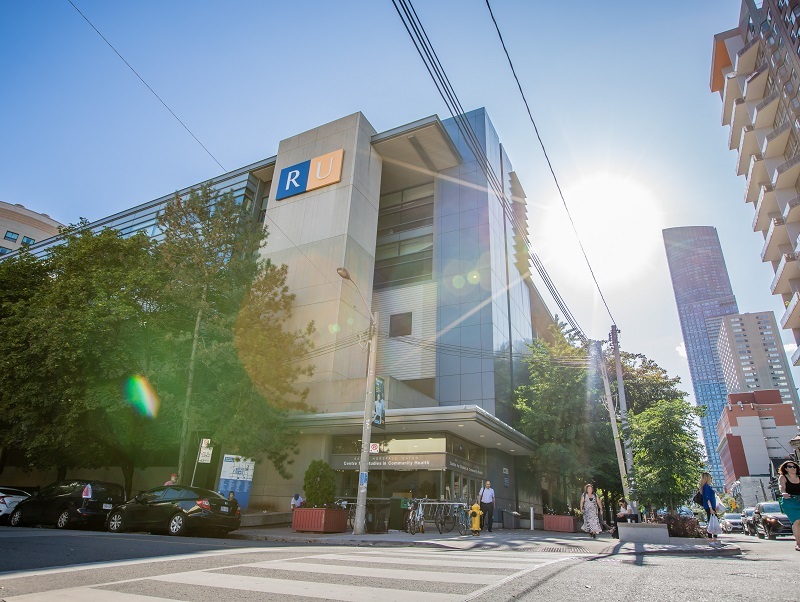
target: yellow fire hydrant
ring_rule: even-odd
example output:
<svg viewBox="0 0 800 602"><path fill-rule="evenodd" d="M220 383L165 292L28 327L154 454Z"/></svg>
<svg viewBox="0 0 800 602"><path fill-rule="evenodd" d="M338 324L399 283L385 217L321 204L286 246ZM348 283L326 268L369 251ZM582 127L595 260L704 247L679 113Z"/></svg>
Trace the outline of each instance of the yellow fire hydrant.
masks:
<svg viewBox="0 0 800 602"><path fill-rule="evenodd" d="M480 523L480 518L483 513L478 503L475 503L471 508L470 512L472 533L473 536L479 536L481 528Z"/></svg>

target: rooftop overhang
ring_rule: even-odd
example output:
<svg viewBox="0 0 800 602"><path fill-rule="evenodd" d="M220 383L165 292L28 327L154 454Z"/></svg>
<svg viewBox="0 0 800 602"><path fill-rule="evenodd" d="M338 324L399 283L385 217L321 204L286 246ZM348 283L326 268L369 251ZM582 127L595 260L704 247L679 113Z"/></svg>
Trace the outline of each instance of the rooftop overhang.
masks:
<svg viewBox="0 0 800 602"><path fill-rule="evenodd" d="M440 172L462 163L462 157L440 119L434 115L394 129L374 135L372 139L372 146L383 158L383 166L381 182L381 193L384 194L430 181Z"/></svg>
<svg viewBox="0 0 800 602"><path fill-rule="evenodd" d="M484 410L472 405L386 410L385 429L373 429L373 437L385 434L399 434L445 432L458 436L470 442L488 449L495 449L516 456L527 456L534 451L534 443L522 434ZM322 414L297 414L289 418L290 425L302 434L361 435L364 418L364 413L360 411Z"/></svg>
<svg viewBox="0 0 800 602"><path fill-rule="evenodd" d="M725 72L732 68L732 62L725 43L726 39L739 34L738 28L735 28L715 35L713 40L712 53L712 63L710 81L710 88L712 92L721 92L723 87Z"/></svg>

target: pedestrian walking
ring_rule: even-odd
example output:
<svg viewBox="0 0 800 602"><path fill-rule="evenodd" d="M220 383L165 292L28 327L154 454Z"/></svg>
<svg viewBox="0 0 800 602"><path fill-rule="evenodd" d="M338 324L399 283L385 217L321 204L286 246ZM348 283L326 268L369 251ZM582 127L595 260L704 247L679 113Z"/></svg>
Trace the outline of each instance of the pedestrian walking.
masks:
<svg viewBox="0 0 800 602"><path fill-rule="evenodd" d="M580 502L580 509L583 514L584 522L582 530L591 534L591 538L596 538L597 534L601 532L600 516L602 516L602 506L599 498L596 494L592 484L586 484Z"/></svg>
<svg viewBox="0 0 800 602"><path fill-rule="evenodd" d="M172 473L169 480L164 483L164 486L168 486L177 485L178 483L178 479L179 475L176 473Z"/></svg>
<svg viewBox="0 0 800 602"><path fill-rule="evenodd" d="M779 487L782 499L779 500L782 511L786 514L792 527L792 531L796 541L795 550L800 551L800 469L796 462L790 460L783 463L779 468Z"/></svg>
<svg viewBox="0 0 800 602"><path fill-rule="evenodd" d="M709 539L717 538L720 527L716 514L717 503L716 494L712 486L713 479L709 472L703 472L698 487L699 492L702 498L702 506L706 513L707 519L707 529ZM715 520L712 523L712 514Z"/></svg>
<svg viewBox="0 0 800 602"><path fill-rule="evenodd" d="M481 488L478 497L479 506L482 513L480 521L480 526L482 530L485 524L488 528L488 532L492 532L494 504L495 500L495 493L491 486L491 482L487 480L484 487Z"/></svg>

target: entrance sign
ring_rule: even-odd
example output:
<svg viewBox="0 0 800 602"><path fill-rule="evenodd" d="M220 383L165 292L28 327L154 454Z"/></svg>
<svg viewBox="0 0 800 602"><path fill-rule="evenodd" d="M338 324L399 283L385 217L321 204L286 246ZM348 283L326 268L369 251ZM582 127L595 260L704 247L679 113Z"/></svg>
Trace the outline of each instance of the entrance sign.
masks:
<svg viewBox="0 0 800 602"><path fill-rule="evenodd" d="M197 462L199 463L210 464L213 452L213 447L210 445L211 441L210 439L202 439L198 456Z"/></svg>
<svg viewBox="0 0 800 602"><path fill-rule="evenodd" d="M249 497L252 484L255 462L252 458L246 458L241 456L225 454L223 458L220 474L218 490L226 499L231 491L236 499L241 509L246 509L249 503Z"/></svg>
<svg viewBox="0 0 800 602"><path fill-rule="evenodd" d="M383 454L369 456L369 469L402 470L439 470L448 469L460 471L482 479L486 473L484 466L446 453L436 452L434 453L408 454ZM359 470L360 459L359 455L343 454L331 454L330 466L335 470Z"/></svg>
<svg viewBox="0 0 800 602"><path fill-rule="evenodd" d="M275 197L277 201L302 193L340 182L341 180L344 150L340 149L329 153L282 169L279 176L278 185Z"/></svg>

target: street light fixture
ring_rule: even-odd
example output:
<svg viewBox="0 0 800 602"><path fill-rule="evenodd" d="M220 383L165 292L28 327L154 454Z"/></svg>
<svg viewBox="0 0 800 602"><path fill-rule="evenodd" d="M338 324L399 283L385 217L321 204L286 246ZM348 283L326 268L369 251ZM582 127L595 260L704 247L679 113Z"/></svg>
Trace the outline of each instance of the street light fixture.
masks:
<svg viewBox="0 0 800 602"><path fill-rule="evenodd" d="M370 306L356 284L352 279L348 270L340 266L336 271L343 280L350 281L360 296L369 315L370 323L368 345L366 390L362 431L362 442L359 469L359 478L357 496L357 502L353 531L353 535L361 535L365 533L367 490L369 463L369 453L371 438L372 419L374 408L375 374L375 367L377 340L377 320L375 314L370 311Z"/></svg>

